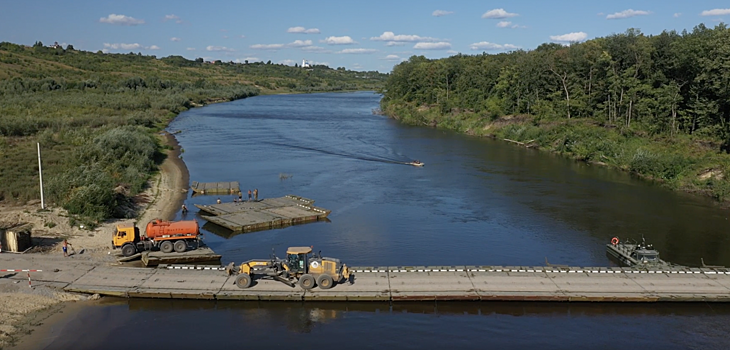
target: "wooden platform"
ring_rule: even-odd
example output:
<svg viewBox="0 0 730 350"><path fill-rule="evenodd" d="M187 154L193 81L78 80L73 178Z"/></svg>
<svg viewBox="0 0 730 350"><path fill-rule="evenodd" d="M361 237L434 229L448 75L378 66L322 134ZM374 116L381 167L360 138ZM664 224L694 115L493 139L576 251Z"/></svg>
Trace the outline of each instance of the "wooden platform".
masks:
<svg viewBox="0 0 730 350"><path fill-rule="evenodd" d="M291 225L325 220L331 211L313 206L314 200L292 195L275 198L268 198L256 201L233 202L209 205L194 205L208 215L203 216L206 220L235 232L247 232L285 227Z"/></svg>
<svg viewBox="0 0 730 350"><path fill-rule="evenodd" d="M231 182L214 182L204 183L193 181L191 185L192 191L196 194L202 194L213 195L220 194L224 195L231 194L238 194L240 191L240 185L237 181Z"/></svg>

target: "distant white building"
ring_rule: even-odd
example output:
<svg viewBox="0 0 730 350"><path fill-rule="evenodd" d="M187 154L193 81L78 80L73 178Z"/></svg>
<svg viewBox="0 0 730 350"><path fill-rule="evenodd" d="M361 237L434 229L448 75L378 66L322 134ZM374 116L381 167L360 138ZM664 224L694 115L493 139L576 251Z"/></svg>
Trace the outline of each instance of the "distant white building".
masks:
<svg viewBox="0 0 730 350"><path fill-rule="evenodd" d="M305 59L302 62L301 67L304 68L310 68L311 66L309 62Z"/></svg>

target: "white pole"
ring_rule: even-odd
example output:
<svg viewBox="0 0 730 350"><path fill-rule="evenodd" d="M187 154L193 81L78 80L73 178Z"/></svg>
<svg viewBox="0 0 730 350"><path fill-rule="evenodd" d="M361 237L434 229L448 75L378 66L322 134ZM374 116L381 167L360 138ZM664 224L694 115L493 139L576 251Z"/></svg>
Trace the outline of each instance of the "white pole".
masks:
<svg viewBox="0 0 730 350"><path fill-rule="evenodd" d="M40 186L41 207L41 209L45 209L44 196L43 186L42 173L41 156L40 149L40 145L41 144L37 143L38 155L39 172Z"/></svg>

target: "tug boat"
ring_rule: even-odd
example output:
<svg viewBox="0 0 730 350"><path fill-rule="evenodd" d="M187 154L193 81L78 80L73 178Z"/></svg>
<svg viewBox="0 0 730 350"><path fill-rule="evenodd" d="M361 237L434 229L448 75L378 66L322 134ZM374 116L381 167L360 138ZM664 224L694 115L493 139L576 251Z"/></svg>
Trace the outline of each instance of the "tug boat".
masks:
<svg viewBox="0 0 730 350"><path fill-rule="evenodd" d="M642 243L634 242L621 242L618 237L613 237L610 243L606 245L607 255L615 259L623 265L630 267L669 267L673 265L659 258L659 252L653 248L653 245L646 243L642 236Z"/></svg>

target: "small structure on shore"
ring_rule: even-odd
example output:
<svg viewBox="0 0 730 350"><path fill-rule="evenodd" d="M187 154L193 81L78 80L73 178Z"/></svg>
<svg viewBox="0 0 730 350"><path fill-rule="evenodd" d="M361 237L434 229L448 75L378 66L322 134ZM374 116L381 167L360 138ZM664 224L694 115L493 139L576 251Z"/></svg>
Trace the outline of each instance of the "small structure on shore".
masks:
<svg viewBox="0 0 730 350"><path fill-rule="evenodd" d="M201 182L193 181L191 185L191 188L194 194L218 195L223 194L236 194L240 192L240 186L239 182L235 181L231 182L215 182L205 183Z"/></svg>
<svg viewBox="0 0 730 350"><path fill-rule="evenodd" d="M0 229L0 246L2 251L17 252L23 252L32 247L31 230L32 226L29 224L20 224L8 228Z"/></svg>

